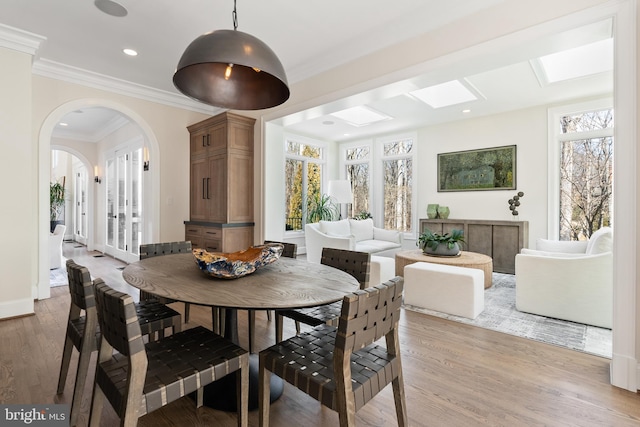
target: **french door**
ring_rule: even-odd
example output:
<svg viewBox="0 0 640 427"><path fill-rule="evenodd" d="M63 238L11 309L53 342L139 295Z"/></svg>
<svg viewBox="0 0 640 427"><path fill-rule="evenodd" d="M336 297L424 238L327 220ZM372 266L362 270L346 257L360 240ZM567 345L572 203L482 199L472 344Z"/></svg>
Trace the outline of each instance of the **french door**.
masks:
<svg viewBox="0 0 640 427"><path fill-rule="evenodd" d="M87 175L87 171L85 167L80 167L74 175L75 179L74 187L75 195L73 200L75 201L74 212L74 239L75 241L86 245L87 241L87 183L88 179Z"/></svg>
<svg viewBox="0 0 640 427"><path fill-rule="evenodd" d="M105 174L106 184L106 208L107 212L106 253L126 262L133 262L139 259L139 246L142 239L142 224L143 218L142 187L143 155L142 144L130 144L124 148L116 150L111 157L107 157Z"/></svg>

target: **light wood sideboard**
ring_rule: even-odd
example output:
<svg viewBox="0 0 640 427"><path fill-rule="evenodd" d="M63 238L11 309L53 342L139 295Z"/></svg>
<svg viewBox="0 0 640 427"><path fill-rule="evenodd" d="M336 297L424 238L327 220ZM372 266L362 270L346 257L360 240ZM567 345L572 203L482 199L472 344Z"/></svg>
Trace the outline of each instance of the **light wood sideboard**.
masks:
<svg viewBox="0 0 640 427"><path fill-rule="evenodd" d="M463 229L465 239L464 250L489 255L493 260L493 272L515 274L515 255L519 253L522 248L528 246L528 221L502 221L458 219L420 219L419 229L421 234L426 229L439 234L450 232L454 229Z"/></svg>

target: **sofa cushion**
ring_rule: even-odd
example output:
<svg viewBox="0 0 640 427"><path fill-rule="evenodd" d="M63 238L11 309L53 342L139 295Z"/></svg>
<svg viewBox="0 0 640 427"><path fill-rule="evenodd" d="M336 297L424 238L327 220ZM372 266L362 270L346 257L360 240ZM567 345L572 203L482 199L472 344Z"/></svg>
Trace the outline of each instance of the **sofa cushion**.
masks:
<svg viewBox="0 0 640 427"><path fill-rule="evenodd" d="M387 241L379 240L365 240L356 243L355 250L358 251L370 253L374 253L388 250L390 249L399 248L401 244Z"/></svg>
<svg viewBox="0 0 640 427"><path fill-rule="evenodd" d="M401 233L397 231L393 230L388 230L380 228L374 227L373 232L373 239L387 241L400 244L401 242Z"/></svg>
<svg viewBox="0 0 640 427"><path fill-rule="evenodd" d="M374 233L373 220L370 218L361 220L350 219L348 220L350 225L351 234L354 235L356 242L358 242L366 240L370 240L374 239Z"/></svg>
<svg viewBox="0 0 640 427"><path fill-rule="evenodd" d="M536 241L536 249L539 250L549 252L570 253L574 253L585 254L588 242L584 241L568 241L550 240L539 238Z"/></svg>
<svg viewBox="0 0 640 427"><path fill-rule="evenodd" d="M330 236L339 237L348 237L352 235L348 219L337 221L328 221L320 220L320 231Z"/></svg>
<svg viewBox="0 0 640 427"><path fill-rule="evenodd" d="M586 254L594 255L606 252L610 252L613 250L612 233L612 229L609 227L603 227L598 230L593 234L589 240L587 245Z"/></svg>

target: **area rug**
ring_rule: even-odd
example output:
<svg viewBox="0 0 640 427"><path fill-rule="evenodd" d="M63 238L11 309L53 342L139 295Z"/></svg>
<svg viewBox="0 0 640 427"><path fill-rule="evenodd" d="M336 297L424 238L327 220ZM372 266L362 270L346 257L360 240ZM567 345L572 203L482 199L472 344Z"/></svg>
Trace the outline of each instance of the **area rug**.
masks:
<svg viewBox="0 0 640 427"><path fill-rule="evenodd" d="M64 286L68 285L67 273L66 268L59 268L50 270L50 287Z"/></svg>
<svg viewBox="0 0 640 427"><path fill-rule="evenodd" d="M493 273L493 286L485 290L485 309L475 320L421 308L405 304L405 309L423 313L455 321L551 344L608 358L612 358L612 330L562 320L543 317L518 311L515 306L515 276L507 274Z"/></svg>

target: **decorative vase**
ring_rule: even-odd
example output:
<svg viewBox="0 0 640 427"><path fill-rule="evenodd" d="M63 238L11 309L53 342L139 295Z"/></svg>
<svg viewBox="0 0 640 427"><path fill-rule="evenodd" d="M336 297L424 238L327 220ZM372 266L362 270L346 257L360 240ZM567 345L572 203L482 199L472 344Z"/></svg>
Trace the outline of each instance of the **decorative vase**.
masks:
<svg viewBox="0 0 640 427"><path fill-rule="evenodd" d="M460 251L460 247L456 241L453 248L449 249L447 244L442 243L437 246L435 250L425 245L422 249L424 254L428 255L439 256L448 256L453 257L458 255Z"/></svg>
<svg viewBox="0 0 640 427"><path fill-rule="evenodd" d="M427 216L429 219L433 219L437 217L439 204L428 204L427 209Z"/></svg>
<svg viewBox="0 0 640 427"><path fill-rule="evenodd" d="M438 216L439 218L443 219L447 219L450 213L449 207L445 206L438 206L437 210Z"/></svg>

